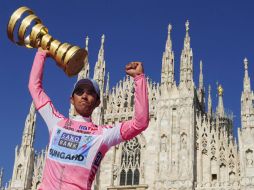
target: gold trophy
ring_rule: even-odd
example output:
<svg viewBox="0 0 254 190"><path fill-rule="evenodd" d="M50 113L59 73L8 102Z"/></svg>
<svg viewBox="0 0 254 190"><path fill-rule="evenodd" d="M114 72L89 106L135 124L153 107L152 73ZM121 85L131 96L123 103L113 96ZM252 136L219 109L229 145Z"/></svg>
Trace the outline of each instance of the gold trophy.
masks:
<svg viewBox="0 0 254 190"><path fill-rule="evenodd" d="M72 46L71 44L66 43L62 43L54 38L48 34L48 30L42 23L40 19L36 16L32 10L26 7L20 7L14 12L10 18L8 25L7 33L10 40L19 45L24 46L28 48L36 48L40 47L45 50L49 50L50 55L56 62L59 67L61 67L68 76L73 76L79 73L82 68L84 64L84 60L87 55L87 51L76 46ZM15 29L19 32L16 40L14 34Z"/></svg>

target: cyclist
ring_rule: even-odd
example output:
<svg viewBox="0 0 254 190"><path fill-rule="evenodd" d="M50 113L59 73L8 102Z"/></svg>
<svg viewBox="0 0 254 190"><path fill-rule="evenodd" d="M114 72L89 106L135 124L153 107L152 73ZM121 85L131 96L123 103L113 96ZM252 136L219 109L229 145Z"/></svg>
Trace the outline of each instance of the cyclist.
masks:
<svg viewBox="0 0 254 190"><path fill-rule="evenodd" d="M147 84L143 69L142 63L138 62L132 62L126 65L125 70L127 74L134 78L135 91L134 96L134 114L133 119L116 124L112 126L106 125L97 125L92 122L91 114L95 108L99 106L100 102L100 90L98 84L93 80L88 78L79 80L74 87L70 100L74 107L75 115L72 119L65 117L56 110L50 99L46 94L42 86L43 71L44 65L48 52L39 48L34 60L30 75L29 84L29 89L36 108L43 118L47 125L50 137L48 151L46 156L46 160L41 183L39 189L40 190L90 190L97 170L103 157L104 157L109 148L122 142L130 139L139 134L148 127L149 119Z"/></svg>

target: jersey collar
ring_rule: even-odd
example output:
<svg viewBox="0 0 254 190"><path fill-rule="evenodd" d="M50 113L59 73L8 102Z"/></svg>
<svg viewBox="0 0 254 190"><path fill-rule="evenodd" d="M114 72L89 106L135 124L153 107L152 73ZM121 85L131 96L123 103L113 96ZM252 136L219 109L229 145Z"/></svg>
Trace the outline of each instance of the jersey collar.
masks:
<svg viewBox="0 0 254 190"><path fill-rule="evenodd" d="M72 119L76 121L85 122L92 122L91 117L84 117L80 115L76 115L75 117L74 115Z"/></svg>

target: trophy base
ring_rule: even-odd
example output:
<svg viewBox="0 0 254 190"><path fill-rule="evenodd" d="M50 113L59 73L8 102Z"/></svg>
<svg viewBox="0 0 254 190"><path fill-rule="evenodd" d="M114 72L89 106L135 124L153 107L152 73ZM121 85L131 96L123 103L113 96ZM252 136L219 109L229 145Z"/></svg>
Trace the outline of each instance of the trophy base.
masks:
<svg viewBox="0 0 254 190"><path fill-rule="evenodd" d="M78 50L74 52L71 56L67 56L70 57L66 64L65 70L64 70L66 74L70 77L76 75L81 71L84 66L86 57L87 57L87 51L84 49L78 49Z"/></svg>

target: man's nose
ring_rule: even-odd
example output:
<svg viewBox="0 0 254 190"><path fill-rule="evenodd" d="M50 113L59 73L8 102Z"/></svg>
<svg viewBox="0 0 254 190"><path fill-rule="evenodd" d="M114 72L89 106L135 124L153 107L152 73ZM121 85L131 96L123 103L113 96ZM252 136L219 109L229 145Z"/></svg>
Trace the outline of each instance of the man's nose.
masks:
<svg viewBox="0 0 254 190"><path fill-rule="evenodd" d="M82 98L87 98L87 94L88 95L86 91L84 91L82 95L81 94Z"/></svg>

